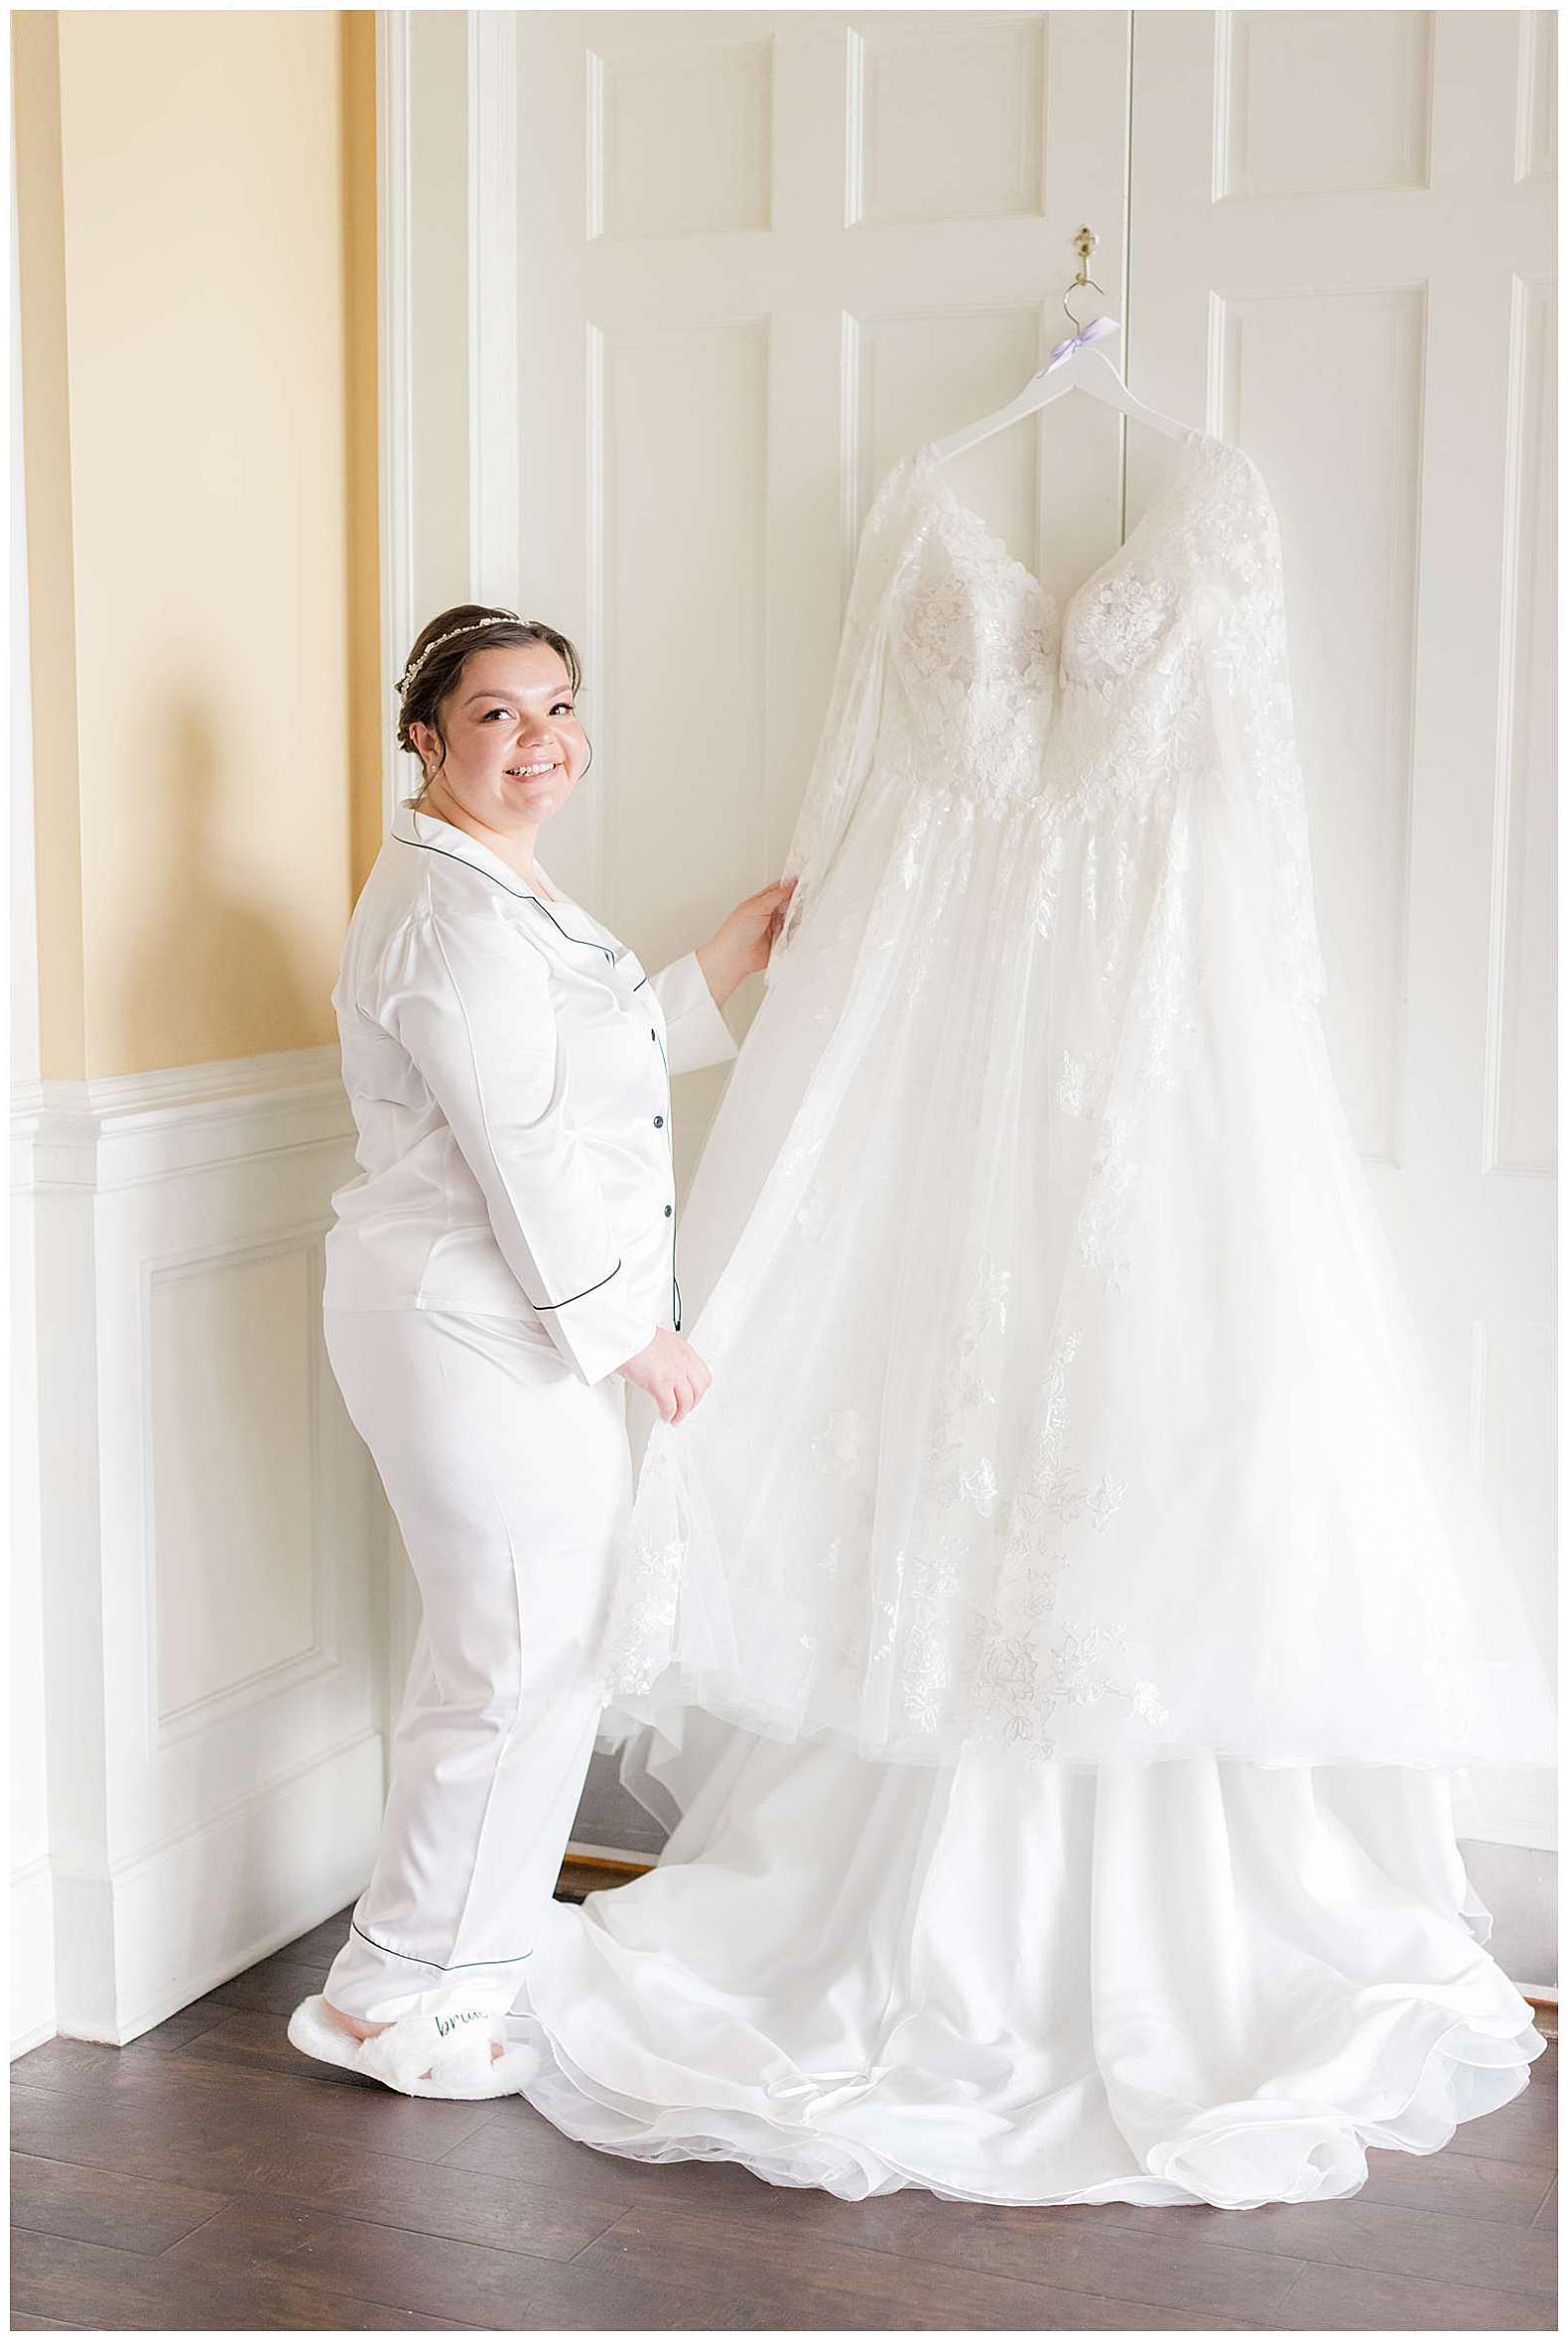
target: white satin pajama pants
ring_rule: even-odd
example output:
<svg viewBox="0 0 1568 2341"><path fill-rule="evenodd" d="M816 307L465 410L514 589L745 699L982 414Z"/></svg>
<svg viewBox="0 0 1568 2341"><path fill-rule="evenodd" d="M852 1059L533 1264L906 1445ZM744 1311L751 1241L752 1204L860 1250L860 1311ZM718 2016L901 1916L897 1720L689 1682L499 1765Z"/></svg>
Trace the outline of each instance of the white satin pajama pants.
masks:
<svg viewBox="0 0 1568 2341"><path fill-rule="evenodd" d="M607 1595L611 1554L630 1503L632 1476L621 1379L613 1374L587 1388L563 1363L547 1335L523 1321L412 1309L329 1309L324 1313L328 1356L351 1418L374 1458L421 1591L423 1618L392 1742L391 1777L378 1858L324 1990L332 2007L372 2022L414 2014L461 2017L509 2009L552 1894L590 1756L599 1713L591 1665Z"/></svg>

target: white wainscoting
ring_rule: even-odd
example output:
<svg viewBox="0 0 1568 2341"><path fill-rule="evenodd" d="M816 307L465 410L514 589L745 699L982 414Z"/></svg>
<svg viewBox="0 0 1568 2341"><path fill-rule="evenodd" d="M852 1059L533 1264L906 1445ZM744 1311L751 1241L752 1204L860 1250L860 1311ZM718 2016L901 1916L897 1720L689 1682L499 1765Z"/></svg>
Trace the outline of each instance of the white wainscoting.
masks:
<svg viewBox="0 0 1568 2341"><path fill-rule="evenodd" d="M39 1085L34 1080L13 1090L12 1202L9 1259L11 1373L9 1421L10 1630L11 1634L10 1969L12 2054L16 2054L52 2035L55 2029L54 1919L46 1782L39 1465L32 1210L30 1189L32 1141L40 1099Z"/></svg>
<svg viewBox="0 0 1568 2341"><path fill-rule="evenodd" d="M324 1243L332 1189L353 1172L353 1127L331 1048L91 1083L36 1085L13 1108L14 1254L30 1264L36 1288L37 1463L48 1853L30 1846L14 1877L13 2052L52 2031L122 2043L353 1898L372 1864L384 1789L386 1515L368 1457L346 1419L320 1331Z"/></svg>

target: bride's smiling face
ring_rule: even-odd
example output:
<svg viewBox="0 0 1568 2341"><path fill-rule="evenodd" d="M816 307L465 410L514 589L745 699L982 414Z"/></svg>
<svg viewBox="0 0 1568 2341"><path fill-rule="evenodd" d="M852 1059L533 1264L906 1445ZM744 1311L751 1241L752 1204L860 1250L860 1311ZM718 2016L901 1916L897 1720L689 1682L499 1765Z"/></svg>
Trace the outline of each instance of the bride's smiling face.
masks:
<svg viewBox="0 0 1568 2341"><path fill-rule="evenodd" d="M587 765L589 746L575 711L571 680L560 654L547 643L480 648L469 654L439 712L447 751L432 726L416 722L409 729L430 782L426 801L438 814L448 799L489 831L505 836L536 827L564 805Z"/></svg>

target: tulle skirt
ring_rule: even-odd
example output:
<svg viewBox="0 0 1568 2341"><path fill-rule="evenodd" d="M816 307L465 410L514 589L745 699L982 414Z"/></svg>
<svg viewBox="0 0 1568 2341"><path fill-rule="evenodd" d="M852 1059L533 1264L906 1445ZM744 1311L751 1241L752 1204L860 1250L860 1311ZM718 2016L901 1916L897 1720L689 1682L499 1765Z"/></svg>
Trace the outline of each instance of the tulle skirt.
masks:
<svg viewBox="0 0 1568 2341"><path fill-rule="evenodd" d="M1022 2205L1079 2202L1249 2206L1349 2196L1365 2183L1369 2146L1435 2152L1456 2128L1517 2095L1545 2042L1524 2000L1485 1949L1492 1918L1469 1885L1454 1836L1450 1777L1434 1768L1267 1767L1201 1755L1165 1763L1020 1769L976 1755L941 1770L871 1762L824 1746L786 1747L698 1718L673 1786L690 1805L659 1867L632 1884L554 1910L518 2000L541 2060L528 2097L565 2134L628 2158L734 2160L775 2184L819 2187L852 2200L915 2184L947 2197Z"/></svg>
<svg viewBox="0 0 1568 2341"><path fill-rule="evenodd" d="M1280 1763L1549 1764L1556 1740L1551 1697L1510 1557L1500 1551L1440 1408L1336 1086L1317 1009L1279 992L1253 859L1216 805L1169 793L1081 813L1047 801L981 819L965 798L894 784L865 800L747 1039L696 1175L683 1230L683 1280L702 1301L688 1332L715 1377L701 1407L648 1439L609 1626L605 1700L642 1723L698 1707L779 1740L826 1738L849 1752L940 1766L988 1744L1028 1762L1178 1758L1204 1752Z"/></svg>

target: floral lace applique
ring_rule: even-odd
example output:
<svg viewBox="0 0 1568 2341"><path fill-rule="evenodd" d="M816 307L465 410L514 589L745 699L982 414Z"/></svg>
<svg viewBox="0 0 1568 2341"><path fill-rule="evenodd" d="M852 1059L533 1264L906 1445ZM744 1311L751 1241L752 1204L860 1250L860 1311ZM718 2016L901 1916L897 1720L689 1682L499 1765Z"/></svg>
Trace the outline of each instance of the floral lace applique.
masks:
<svg viewBox="0 0 1568 2341"><path fill-rule="evenodd" d="M1098 1271L1107 1289L1123 1290L1132 1261L1119 1242L1126 1204L1137 1181L1138 1165L1131 1152L1129 1117L1125 1112L1107 1112L1079 1223L1079 1252L1085 1264Z"/></svg>
<svg viewBox="0 0 1568 2341"><path fill-rule="evenodd" d="M850 1477L858 1471L864 1458L868 1428L864 1415L852 1408L843 1408L830 1416L823 1434L816 1439L813 1451L819 1462L837 1477Z"/></svg>
<svg viewBox="0 0 1568 2341"><path fill-rule="evenodd" d="M1139 668L1173 620L1177 597L1171 582L1159 574L1123 565L1080 595L1070 611L1063 664L1071 680L1109 695Z"/></svg>
<svg viewBox="0 0 1568 2341"><path fill-rule="evenodd" d="M1094 1704L1108 1697L1121 1697L1142 1720L1155 1724L1168 1718L1154 1685L1144 1679L1126 1685L1124 1664L1128 1645L1125 1627L1097 1626L1084 1631L1065 1629L1052 1653L1051 1664L1039 1687L1052 1710L1064 1701L1076 1705Z"/></svg>
<svg viewBox="0 0 1568 2341"><path fill-rule="evenodd" d="M951 905L963 897L975 844L975 808L972 801L944 791L929 809L942 832L943 849L936 857L918 927L906 961L905 974L908 999L917 1000L923 997L943 934L945 917Z"/></svg>
<svg viewBox="0 0 1568 2341"><path fill-rule="evenodd" d="M962 1496L974 1505L982 1518L989 1518L998 1491L998 1484L994 1467L988 1457L981 1457L960 1475L959 1490Z"/></svg>
<svg viewBox="0 0 1568 2341"><path fill-rule="evenodd" d="M929 1424L923 1454L923 1489L929 1500L943 1510L967 1500L988 1519L998 1489L993 1462L988 1453L975 1454L978 1433L961 1434L959 1427L966 1417L996 1405L996 1393L985 1377L980 1361L988 1337L1001 1335L1006 1323L1010 1271L998 1265L988 1248L980 1252L967 1298L952 1336L953 1364L941 1385L942 1399Z"/></svg>
<svg viewBox="0 0 1568 2341"><path fill-rule="evenodd" d="M927 845L934 828L938 805L930 793L922 792L913 800L912 818L905 823L897 851L895 864L901 885L911 891L919 881L925 869Z"/></svg>
<svg viewBox="0 0 1568 2341"><path fill-rule="evenodd" d="M1108 1077L1110 1060L1106 1054L1097 1052L1080 1057L1067 1048L1062 1055L1062 1067L1057 1086L1057 1103L1063 1112L1076 1117L1092 1117L1100 1111Z"/></svg>
<svg viewBox="0 0 1568 2341"><path fill-rule="evenodd" d="M992 814L1039 792L1041 760L1055 700L1057 645L1056 607L1024 569L1005 555L976 516L955 510L943 513L928 533L892 634L896 663L905 680L907 701L932 781L959 791Z"/></svg>
<svg viewBox="0 0 1568 2341"><path fill-rule="evenodd" d="M1044 1728L1064 1698L1081 1705L1091 1696L1117 1699L1144 1723L1165 1721L1156 1686L1144 1680L1128 1682L1124 1665L1126 1627L1102 1625L1082 1629L1055 1622L1073 1558L1065 1531L1084 1518L1097 1535L1106 1532L1127 1495L1127 1482L1103 1471L1092 1486L1070 1451L1069 1380L1084 1340L1081 1330L1065 1324L1056 1337L1037 1407L1032 1452L1005 1510L1002 1564L978 1657L974 1685L976 1728L980 1736L1048 1756L1054 1747Z"/></svg>
<svg viewBox="0 0 1568 2341"><path fill-rule="evenodd" d="M1112 852L1110 885L1109 915L1106 922L1107 942L1101 965L1101 979L1107 990L1112 993L1119 982L1131 933L1131 912L1136 873L1136 866L1130 843L1124 832L1118 832Z"/></svg>
<svg viewBox="0 0 1568 2341"><path fill-rule="evenodd" d="M961 1358L968 1359L989 1332L1005 1328L1008 1290L1012 1279L1010 1269L998 1266L989 1249L981 1251L975 1285L970 1302L960 1326L958 1339Z"/></svg>
<svg viewBox="0 0 1568 2341"><path fill-rule="evenodd" d="M601 1660L599 1689L605 1706L621 1695L647 1693L662 1670L671 1647L686 1554L685 1538L655 1538L634 1534L619 1600L613 1611Z"/></svg>
<svg viewBox="0 0 1568 2341"><path fill-rule="evenodd" d="M1065 861L1066 840L1060 829L1052 829L1035 858L1036 880L1031 913L1034 930L1042 939L1049 939L1055 926L1062 873Z"/></svg>
<svg viewBox="0 0 1568 2341"><path fill-rule="evenodd" d="M906 1558L898 1605L903 1645L899 1692L908 1729L927 1733L939 1729L956 1683L964 1677L967 1604L964 1587L975 1548L971 1539L961 1531L947 1530L931 1538L920 1551Z"/></svg>

